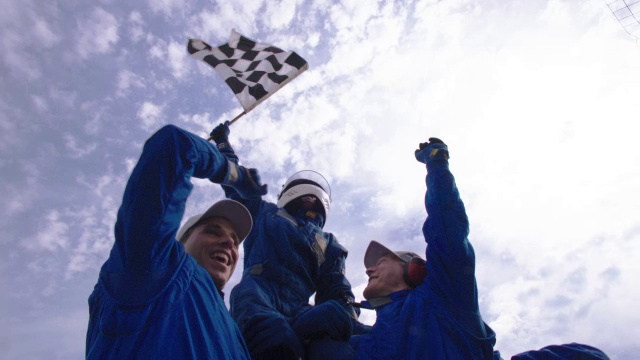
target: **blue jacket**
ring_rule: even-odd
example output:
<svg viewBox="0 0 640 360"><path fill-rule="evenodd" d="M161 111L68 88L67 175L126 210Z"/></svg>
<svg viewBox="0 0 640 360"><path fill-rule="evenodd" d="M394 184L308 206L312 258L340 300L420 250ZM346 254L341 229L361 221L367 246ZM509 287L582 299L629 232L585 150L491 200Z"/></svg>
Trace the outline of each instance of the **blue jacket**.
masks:
<svg viewBox="0 0 640 360"><path fill-rule="evenodd" d="M296 317L309 307L309 299L315 291L315 303L319 304L329 300L337 300L356 318L356 314L348 303L354 299L350 284L346 278L344 273L347 250L341 246L334 235L322 230L324 220L321 214L313 213L290 214L283 209L278 209L276 205L259 198L249 200L240 198L232 189L225 187L227 196L244 204L252 214L254 223L251 233L243 243L244 249L244 270L242 280L232 290L230 300L230 312L242 330L242 325L256 314L283 317L292 323ZM350 325L345 331L350 335L351 331Z"/></svg>
<svg viewBox="0 0 640 360"><path fill-rule="evenodd" d="M224 304L222 294L206 271L189 255L175 238L185 209L185 203L192 188L190 177L207 178L217 182L222 180L227 168L227 161L216 148L203 139L174 126L164 126L146 142L142 154L127 183L115 228L115 243L107 260L101 269L99 279L89 299L90 316L86 342L86 358L91 359L249 359L248 350L237 327Z"/></svg>
<svg viewBox="0 0 640 360"><path fill-rule="evenodd" d="M569 359L584 360L609 360L609 357L601 350L588 345L576 343L567 343L569 344L555 345L550 345L537 350L532 350L517 354L511 357L511 360L565 360Z"/></svg>
<svg viewBox="0 0 640 360"><path fill-rule="evenodd" d="M494 332L484 323L480 314L475 276L475 257L473 248L467 238L469 231L468 219L452 174L449 170L448 160L429 161L426 182L428 190L425 199L428 216L423 226L423 234L428 244L426 251L427 276L423 284L412 290L404 290L391 294L387 304L376 308L377 318L370 333L351 337L351 344L355 351L357 359L494 359L493 348L496 341Z"/></svg>

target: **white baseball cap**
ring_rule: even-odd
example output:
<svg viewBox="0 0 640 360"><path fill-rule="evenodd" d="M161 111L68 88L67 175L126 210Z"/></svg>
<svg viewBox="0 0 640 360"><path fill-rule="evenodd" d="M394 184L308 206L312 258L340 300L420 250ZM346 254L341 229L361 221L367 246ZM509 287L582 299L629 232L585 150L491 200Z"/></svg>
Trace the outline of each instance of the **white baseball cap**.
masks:
<svg viewBox="0 0 640 360"><path fill-rule="evenodd" d="M179 240L193 227L203 220L214 217L220 217L224 218L230 222L237 235L241 242L247 237L251 230L253 222L251 214L244 205L237 201L229 199L223 199L212 205L208 210L203 213L190 217L179 230L176 237Z"/></svg>
<svg viewBox="0 0 640 360"><path fill-rule="evenodd" d="M418 254L412 252L404 251L393 251L378 242L374 240L370 242L370 243L365 253L364 262L366 269L375 266L380 258L389 254L392 254L404 263L409 263L412 258L416 257L421 258Z"/></svg>

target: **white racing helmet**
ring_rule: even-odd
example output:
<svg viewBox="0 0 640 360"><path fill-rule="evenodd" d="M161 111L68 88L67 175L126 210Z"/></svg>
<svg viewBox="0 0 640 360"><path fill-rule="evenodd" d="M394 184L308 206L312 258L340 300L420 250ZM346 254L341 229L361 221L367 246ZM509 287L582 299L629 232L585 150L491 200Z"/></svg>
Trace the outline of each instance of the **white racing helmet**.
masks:
<svg viewBox="0 0 640 360"><path fill-rule="evenodd" d="M326 179L320 173L310 170L302 170L290 176L283 186L281 191L278 195L277 207L283 208L292 201L306 195L312 195L318 198L322 205L324 210L324 215L326 220L330 207L331 197L331 192L330 187Z"/></svg>

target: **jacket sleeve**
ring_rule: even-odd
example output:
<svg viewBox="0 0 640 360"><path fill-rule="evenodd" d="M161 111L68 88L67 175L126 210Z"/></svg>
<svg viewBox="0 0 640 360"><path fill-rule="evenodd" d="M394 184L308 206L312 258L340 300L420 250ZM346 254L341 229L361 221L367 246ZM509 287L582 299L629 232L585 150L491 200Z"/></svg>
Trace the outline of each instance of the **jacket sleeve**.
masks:
<svg viewBox="0 0 640 360"><path fill-rule="evenodd" d="M146 141L140 158L133 170L125 189L122 204L118 212L115 228L115 243L102 273L111 294L117 294L121 300L130 303L140 301L158 291L160 286L164 284L184 255L184 249L176 241L175 237L184 213L186 200L192 190L191 177L208 178L215 182L222 182L227 170L227 161L215 147L200 137L174 126L168 125L159 130ZM132 289L137 289L134 294L129 294Z"/></svg>
<svg viewBox="0 0 640 360"><path fill-rule="evenodd" d="M468 240L469 224L464 205L461 199L453 176L449 169L448 160L443 159L431 162L427 165L428 173L426 177L427 191L425 197L425 205L428 216L423 225L423 232L427 245L426 255L427 263L427 274L429 281L436 290L443 295L449 304L453 304L466 311L477 311L477 289L475 279L475 256L473 248Z"/></svg>
<svg viewBox="0 0 640 360"><path fill-rule="evenodd" d="M227 186L221 185L226 197L237 201L245 205L250 212L254 219L257 218L259 213L265 204L266 202L260 197L250 199L246 199L241 197L236 190L231 187ZM239 164L239 159L235 152L231 146L228 142L221 142L216 145L217 148L222 155L229 160L235 163L235 164Z"/></svg>
<svg viewBox="0 0 640 360"><path fill-rule="evenodd" d="M345 275L345 263L348 252L336 239L331 233L327 235L331 237L325 257L326 259L321 265L319 269L315 299L315 303L318 304L328 300L336 300L344 307L354 320L358 318L360 310L350 305L355 299L351 285Z"/></svg>

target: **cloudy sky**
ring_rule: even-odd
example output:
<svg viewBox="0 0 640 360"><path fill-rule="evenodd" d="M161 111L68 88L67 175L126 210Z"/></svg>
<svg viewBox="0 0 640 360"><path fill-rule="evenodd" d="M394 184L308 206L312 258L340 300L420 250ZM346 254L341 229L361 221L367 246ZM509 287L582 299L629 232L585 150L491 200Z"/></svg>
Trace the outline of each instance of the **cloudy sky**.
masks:
<svg viewBox="0 0 640 360"><path fill-rule="evenodd" d="M273 200L287 176L300 169L314 169L326 175L333 188L332 209L326 226L350 251L346 271L360 300L365 282L363 251L374 238L395 249L425 250L420 230L424 217L424 166L414 160L413 149L432 135L450 144L451 164L471 221L471 240L476 249L478 290L484 319L496 332L503 357L555 343L580 342L598 346L615 359L627 359L640 352L640 289L637 278L640 273L640 151L638 147L640 104L640 41L622 27L604 0L570 1L438 0L363 1L303 0L263 1L110 0L57 2L0 0L0 190L0 359L83 359L88 310L87 300L113 242L113 225L126 181L146 139L164 124L176 124L204 137L217 124L242 112L238 102L211 68L186 55L187 38L198 38L218 46L227 41L232 28L253 39L297 52L308 61L310 69L232 126L231 140L244 165L259 168ZM186 214L198 213L223 196L218 186L197 180ZM361 319L370 325L376 314L368 312ZM238 271L226 292L238 281Z"/></svg>

